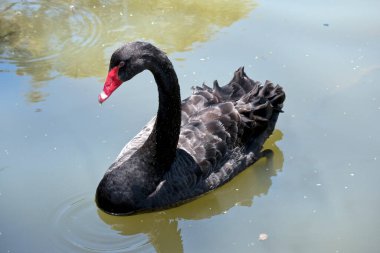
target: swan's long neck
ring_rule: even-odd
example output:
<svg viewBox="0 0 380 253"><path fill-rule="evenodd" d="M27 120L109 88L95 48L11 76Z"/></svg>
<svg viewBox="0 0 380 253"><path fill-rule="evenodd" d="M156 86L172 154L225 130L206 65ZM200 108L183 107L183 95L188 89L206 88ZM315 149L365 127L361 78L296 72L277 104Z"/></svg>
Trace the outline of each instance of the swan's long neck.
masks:
<svg viewBox="0 0 380 253"><path fill-rule="evenodd" d="M153 73L158 88L159 104L155 125L148 139L144 145L149 145L148 150L153 159L155 170L160 170L164 172L168 170L175 157L176 149L180 132L181 116L181 107L180 90L177 77L172 65L168 58L163 54L159 55L161 56L148 59L147 69Z"/></svg>

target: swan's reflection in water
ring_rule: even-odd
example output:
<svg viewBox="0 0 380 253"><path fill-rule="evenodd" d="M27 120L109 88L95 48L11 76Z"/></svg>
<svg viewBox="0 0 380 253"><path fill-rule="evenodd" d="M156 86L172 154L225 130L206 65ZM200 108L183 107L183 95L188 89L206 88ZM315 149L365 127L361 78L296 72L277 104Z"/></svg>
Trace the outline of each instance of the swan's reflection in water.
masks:
<svg viewBox="0 0 380 253"><path fill-rule="evenodd" d="M133 235L143 233L149 237L151 243L155 248L157 252L183 252L181 233L178 227L178 220L199 220L222 214L237 205L242 206L252 206L254 197L267 194L272 183L271 177L276 176L278 172L282 169L284 159L281 150L276 146L276 142L282 139L282 132L276 129L264 145L264 149L271 149L274 153L272 157L268 159L262 159L252 166L244 171L230 182L220 188L184 205L171 209L159 212L142 214L128 217L112 216L98 210L99 217L113 229L124 235Z"/></svg>

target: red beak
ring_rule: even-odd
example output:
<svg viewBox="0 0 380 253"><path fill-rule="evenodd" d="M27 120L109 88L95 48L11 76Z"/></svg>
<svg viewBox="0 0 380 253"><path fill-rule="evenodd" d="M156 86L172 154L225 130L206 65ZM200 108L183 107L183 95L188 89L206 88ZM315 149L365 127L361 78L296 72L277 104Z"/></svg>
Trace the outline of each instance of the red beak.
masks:
<svg viewBox="0 0 380 253"><path fill-rule="evenodd" d="M107 100L112 93L124 82L120 80L118 75L119 67L120 66L115 66L117 67L112 68L109 72L106 79L103 90L99 95L98 98L99 103L101 104L106 100Z"/></svg>

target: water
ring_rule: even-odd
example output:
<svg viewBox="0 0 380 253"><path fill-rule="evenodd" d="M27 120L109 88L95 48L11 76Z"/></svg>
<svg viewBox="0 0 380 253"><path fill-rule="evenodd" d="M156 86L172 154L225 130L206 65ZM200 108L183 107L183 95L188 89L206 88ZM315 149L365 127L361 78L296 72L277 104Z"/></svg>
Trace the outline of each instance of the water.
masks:
<svg viewBox="0 0 380 253"><path fill-rule="evenodd" d="M255 1L186 1L185 5L174 1L53 1L4 1L0 3L0 116L0 252L377 252L380 223L376 215L380 201L378 185L380 153L380 135L377 130L380 123L380 40L378 11L380 4L376 1ZM144 72L123 86L101 108L96 101L107 72L110 53L125 42L139 39L153 42L167 52L172 60L180 80L183 99L191 93L190 87L204 82L211 84L215 78L222 84L230 80L235 69L244 65L249 77L262 81L269 79L282 85L287 93L287 99L275 132L265 145L275 150L274 160L270 162L263 160L249 168L225 186L190 203L165 211L126 217L112 217L98 210L94 202L95 189L104 172L126 142L133 137L157 111L157 92L150 73Z"/></svg>

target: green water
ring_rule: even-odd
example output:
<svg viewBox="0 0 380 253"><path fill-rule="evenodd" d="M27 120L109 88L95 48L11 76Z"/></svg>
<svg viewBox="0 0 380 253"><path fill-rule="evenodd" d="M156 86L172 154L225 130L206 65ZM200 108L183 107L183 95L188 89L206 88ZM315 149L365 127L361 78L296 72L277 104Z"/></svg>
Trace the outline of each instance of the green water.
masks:
<svg viewBox="0 0 380 253"><path fill-rule="evenodd" d="M380 206L380 193L378 181L380 177L380 135L377 129L380 124L380 19L378 13L380 2L372 0L358 1L187 1L183 4L179 1L21 1L1 0L0 8L0 252L293 252L378 252L378 238L380 234L380 222L376 214ZM249 77L260 81L271 80L282 85L287 93L287 99L275 131L265 146L274 150L273 161L261 160L221 188L185 205L165 211L126 217L112 217L98 210L94 202L94 192L99 181L120 150L154 115L157 109L157 92L152 75L146 71L125 84L102 106L98 106L97 97L102 88L111 53L126 41L143 40L152 42L167 52L178 74L183 99L192 93L190 87L204 82L211 85L216 78L220 84L228 83L237 67L244 66Z"/></svg>

